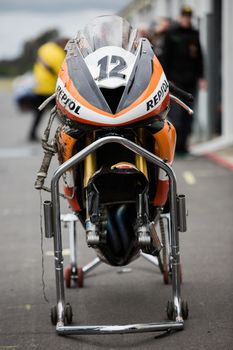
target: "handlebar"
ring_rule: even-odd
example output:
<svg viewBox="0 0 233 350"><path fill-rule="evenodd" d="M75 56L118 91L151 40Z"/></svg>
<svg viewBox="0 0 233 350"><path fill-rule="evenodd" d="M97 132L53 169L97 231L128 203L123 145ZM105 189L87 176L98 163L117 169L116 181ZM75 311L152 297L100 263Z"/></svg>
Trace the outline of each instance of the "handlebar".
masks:
<svg viewBox="0 0 233 350"><path fill-rule="evenodd" d="M173 83L169 81L169 86L170 92L176 96L176 97L186 100L188 102L193 102L194 98L192 94L187 92L182 89L178 87Z"/></svg>
<svg viewBox="0 0 233 350"><path fill-rule="evenodd" d="M192 109L188 106L181 100L177 97L171 94L170 93L170 98L176 103L186 110L187 111L189 115L193 115L193 113L194 113Z"/></svg>

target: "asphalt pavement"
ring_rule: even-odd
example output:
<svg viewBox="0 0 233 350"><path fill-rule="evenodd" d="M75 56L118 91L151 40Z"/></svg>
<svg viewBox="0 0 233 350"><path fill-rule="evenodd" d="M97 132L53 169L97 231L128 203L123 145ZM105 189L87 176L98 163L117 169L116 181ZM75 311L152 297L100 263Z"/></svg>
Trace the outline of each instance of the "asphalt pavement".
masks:
<svg viewBox="0 0 233 350"><path fill-rule="evenodd" d="M233 171L203 157L194 157L187 159L176 159L175 166L178 182L178 192L186 194L188 211L188 232L180 234L183 275L182 296L189 302L190 316L185 323L185 330L176 333L163 335L150 333L138 335L90 336L58 336L50 322L50 308L55 302L54 266L52 253L53 241L44 238L41 242L40 219L40 197L33 187L36 173L40 165L42 154L39 144L29 144L26 139L32 115L21 115L15 108L9 91L0 91L1 126L0 131L0 172L1 186L0 221L0 350L64 349L83 349L87 350L144 349L179 350L183 349L214 350L233 350L233 184ZM67 291L66 298L72 305L74 313L74 322L80 325L93 324L118 324L161 321L166 319L165 310L166 304L171 295L171 287L163 284L161 275L153 266L140 259L128 266L131 270L122 271L103 264L87 276L82 289L71 289ZM83 230L79 228L79 250L80 266L84 265L96 256L86 245ZM41 246L43 242L45 292L49 302L43 298ZM67 231L64 230L64 249L68 248ZM64 202L63 211L69 212ZM70 258L65 254L65 264Z"/></svg>

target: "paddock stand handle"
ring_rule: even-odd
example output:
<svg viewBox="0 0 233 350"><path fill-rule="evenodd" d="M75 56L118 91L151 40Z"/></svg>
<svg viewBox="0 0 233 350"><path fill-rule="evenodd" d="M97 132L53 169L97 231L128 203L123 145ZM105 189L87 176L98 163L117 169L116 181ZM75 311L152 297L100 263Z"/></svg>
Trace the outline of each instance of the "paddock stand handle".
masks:
<svg viewBox="0 0 233 350"><path fill-rule="evenodd" d="M185 195L178 195L177 198L177 203L178 225L178 230L181 232L185 232L187 231L187 227L186 216L187 216L186 209L186 200Z"/></svg>
<svg viewBox="0 0 233 350"><path fill-rule="evenodd" d="M53 223L52 208L52 202L47 200L45 200L43 204L44 210L44 215L45 233L45 237L48 238L52 238L54 235L54 227Z"/></svg>

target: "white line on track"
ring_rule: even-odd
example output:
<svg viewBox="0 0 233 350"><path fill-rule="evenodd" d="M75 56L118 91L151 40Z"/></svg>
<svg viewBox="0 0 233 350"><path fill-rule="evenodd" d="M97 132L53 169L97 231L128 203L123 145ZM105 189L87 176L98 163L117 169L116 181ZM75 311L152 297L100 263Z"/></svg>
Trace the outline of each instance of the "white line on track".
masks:
<svg viewBox="0 0 233 350"><path fill-rule="evenodd" d="M195 185L197 181L196 180L195 176L194 175L191 171L186 171L183 173L183 177L187 184L191 185Z"/></svg>

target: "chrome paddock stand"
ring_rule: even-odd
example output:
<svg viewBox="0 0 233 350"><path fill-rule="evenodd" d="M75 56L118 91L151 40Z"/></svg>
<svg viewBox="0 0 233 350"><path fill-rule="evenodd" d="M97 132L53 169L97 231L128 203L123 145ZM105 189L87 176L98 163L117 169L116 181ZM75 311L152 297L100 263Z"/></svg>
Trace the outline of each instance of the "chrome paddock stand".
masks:
<svg viewBox="0 0 233 350"><path fill-rule="evenodd" d="M92 143L57 168L53 176L51 182L51 201L46 213L47 221L49 220L51 228L54 241L54 251L57 303L51 311L52 322L56 325L56 330L58 334L68 335L69 334L105 334L136 333L173 330L179 330L183 329L186 316L184 303L181 299L180 280L180 264L179 235L178 228L181 226L183 218L178 200L175 174L172 168L166 163L158 157L136 144L124 138L116 136L107 136ZM59 181L63 173L83 160L86 156L107 143L118 143L129 149L133 152L143 157L149 162L162 169L166 172L170 183L169 189L170 215L171 254L170 259L172 271L172 300L168 302L168 317L171 321L162 322L158 323L142 324L99 326L95 325L91 326L80 326L76 325L72 326L68 325L72 322L72 310L70 305L65 303L65 295L63 265L61 224L59 188ZM85 267L84 271L88 272L100 263L99 258Z"/></svg>

